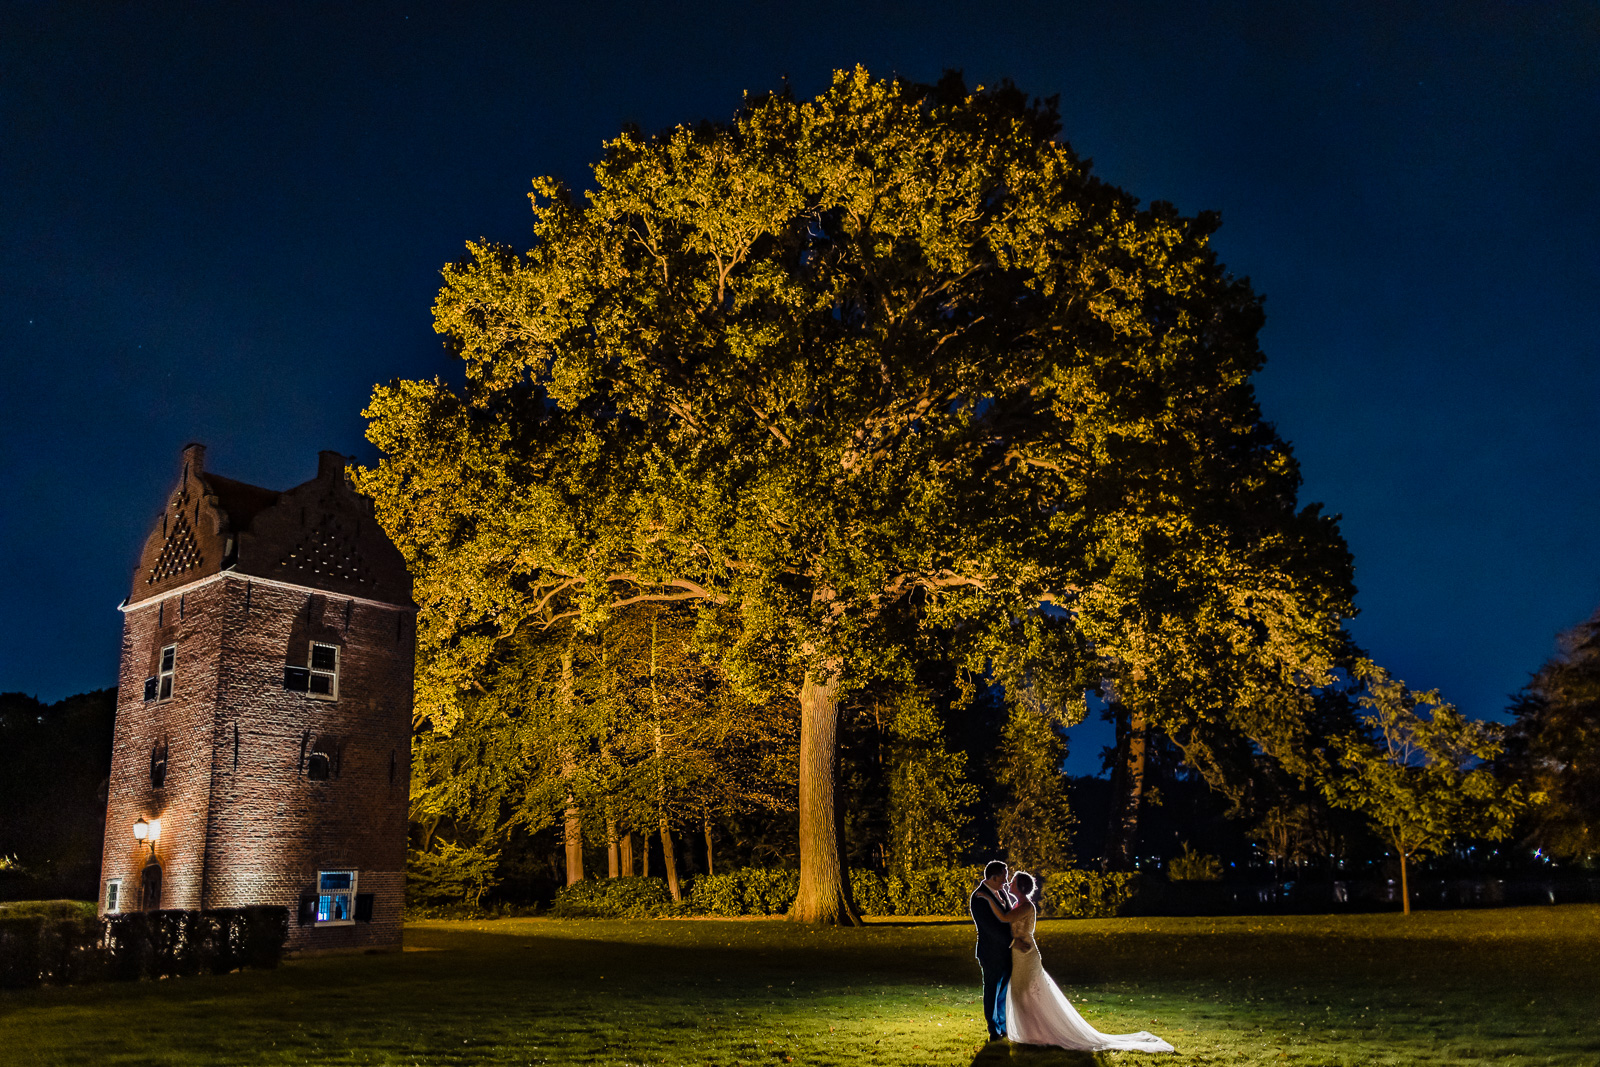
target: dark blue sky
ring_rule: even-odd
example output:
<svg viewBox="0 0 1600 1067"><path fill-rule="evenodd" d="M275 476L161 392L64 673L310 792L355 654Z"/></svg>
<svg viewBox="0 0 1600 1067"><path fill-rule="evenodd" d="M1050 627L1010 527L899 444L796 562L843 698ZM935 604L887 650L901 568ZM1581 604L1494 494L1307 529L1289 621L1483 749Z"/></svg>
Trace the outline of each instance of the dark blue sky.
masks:
<svg viewBox="0 0 1600 1067"><path fill-rule="evenodd" d="M1262 406L1303 461L1306 497L1339 512L1359 570L1357 640L1413 685L1439 687L1472 714L1494 714L1552 648L1554 634L1600 606L1600 3L1188 3L607 5L97 4L4 3L0 22L0 688L57 697L115 682L122 599L136 553L186 440L205 441L213 470L281 489L311 476L322 447L370 457L359 412L375 381L452 373L429 319L440 266L478 236L526 245L529 179L549 172L581 185L602 141L629 121L647 128L732 115L744 91L774 88L784 74L810 96L842 65L930 80L956 66L976 85L1008 77L1033 95L1060 94L1066 136L1105 178L1144 198L1224 212L1217 248L1267 299ZM1073 764L1094 762L1085 737Z"/></svg>

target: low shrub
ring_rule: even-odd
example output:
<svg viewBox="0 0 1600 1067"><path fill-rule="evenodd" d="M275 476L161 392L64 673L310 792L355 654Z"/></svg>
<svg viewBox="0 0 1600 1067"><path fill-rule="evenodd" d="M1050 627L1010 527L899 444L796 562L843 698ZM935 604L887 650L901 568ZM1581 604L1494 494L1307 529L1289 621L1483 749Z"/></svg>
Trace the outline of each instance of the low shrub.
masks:
<svg viewBox="0 0 1600 1067"><path fill-rule="evenodd" d="M288 932L288 909L264 906L206 911L137 912L96 918L95 905L66 901L49 901L0 906L0 987L21 988L47 984L77 984L109 978L131 980L227 972L245 967L272 968L280 961Z"/></svg>
<svg viewBox="0 0 1600 1067"><path fill-rule="evenodd" d="M851 871L857 905L863 915L884 916L940 915L961 916L969 914L968 899L983 875L981 866L930 869L883 877L867 871ZM1042 874L1041 917L1053 918L1104 918L1122 914L1135 893L1136 881L1133 874L1067 870Z"/></svg>
<svg viewBox="0 0 1600 1067"><path fill-rule="evenodd" d="M1224 873L1222 860L1218 856L1201 853L1193 849L1188 843L1184 841L1181 853L1170 860L1168 866L1168 879L1174 882L1217 882L1222 880Z"/></svg>
<svg viewBox="0 0 1600 1067"><path fill-rule="evenodd" d="M705 875L696 877L690 887L689 902L696 913L717 916L768 915L786 912L798 894L798 871L779 869L746 868L719 875Z"/></svg>
<svg viewBox="0 0 1600 1067"><path fill-rule="evenodd" d="M562 918L634 918L689 913L689 906L673 904L665 879L642 877L622 877L624 878L586 879L559 889L551 906L550 915Z"/></svg>
<svg viewBox="0 0 1600 1067"><path fill-rule="evenodd" d="M1043 878L1043 897L1041 901L1041 914L1045 917L1082 919L1115 917L1124 913L1138 889L1139 881L1137 874L1124 872L1103 872L1070 869L1045 874Z"/></svg>
<svg viewBox="0 0 1600 1067"><path fill-rule="evenodd" d="M169 910L125 913L106 917L104 940L108 953L108 977L129 980L190 976L202 973L224 973L246 967L270 970L279 964L288 935L289 910L278 906L254 906L242 908L201 911Z"/></svg>
<svg viewBox="0 0 1600 1067"><path fill-rule="evenodd" d="M966 867L936 868L909 872L903 876L891 875L885 880L893 915L941 915L956 916L968 913L968 898L982 877L982 867Z"/></svg>
<svg viewBox="0 0 1600 1067"><path fill-rule="evenodd" d="M45 983L64 984L96 980L103 973L105 962L100 921L95 917L95 906L72 901L32 901L0 906L0 988L25 988Z"/></svg>
<svg viewBox="0 0 1600 1067"><path fill-rule="evenodd" d="M894 914L887 883L884 877L873 871L853 868L850 872L852 894L859 913L864 916L886 916Z"/></svg>
<svg viewBox="0 0 1600 1067"><path fill-rule="evenodd" d="M685 903L671 904L664 880L652 878L588 879L558 891L550 915L569 918L657 917L692 914L730 917L787 913L798 892L797 870L748 868L697 877L690 882ZM982 876L981 866L930 869L886 876L864 868L849 871L853 898L862 916L967 916L968 898ZM1135 875L1069 870L1044 875L1041 913L1045 917L1096 918L1122 915L1135 892Z"/></svg>
<svg viewBox="0 0 1600 1067"><path fill-rule="evenodd" d="M404 911L404 921L423 920L488 920L533 917L542 913L539 902L519 903L496 901L475 905L458 901L440 904L407 902Z"/></svg>

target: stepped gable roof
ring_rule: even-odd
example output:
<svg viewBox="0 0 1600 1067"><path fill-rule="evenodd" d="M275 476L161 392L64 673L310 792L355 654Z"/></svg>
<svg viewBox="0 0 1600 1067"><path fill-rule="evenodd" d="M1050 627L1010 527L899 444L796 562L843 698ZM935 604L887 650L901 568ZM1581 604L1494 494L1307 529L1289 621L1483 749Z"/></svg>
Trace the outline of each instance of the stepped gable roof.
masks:
<svg viewBox="0 0 1600 1067"><path fill-rule="evenodd" d="M221 507L227 514L232 525L237 529L247 529L257 514L279 502L282 493L214 474L202 472L203 480L217 498Z"/></svg>
<svg viewBox="0 0 1600 1067"><path fill-rule="evenodd" d="M129 604L160 596L198 580L225 571L404 606L412 606L410 578L402 558L374 518L371 501L353 490L345 473L346 458L336 452L320 452L317 476L285 492L267 489L204 471L205 446L192 443L182 451L180 475L149 535L135 573Z"/></svg>

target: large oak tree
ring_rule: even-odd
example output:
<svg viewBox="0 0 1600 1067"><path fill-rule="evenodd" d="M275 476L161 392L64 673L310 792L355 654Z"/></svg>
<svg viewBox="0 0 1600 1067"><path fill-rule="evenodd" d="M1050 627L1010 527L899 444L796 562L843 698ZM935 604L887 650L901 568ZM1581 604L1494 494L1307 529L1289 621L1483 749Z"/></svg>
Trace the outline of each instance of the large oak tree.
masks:
<svg viewBox="0 0 1600 1067"><path fill-rule="evenodd" d="M936 86L875 79L859 68L804 103L785 93L749 99L732 122L622 135L607 145L590 190L578 196L549 178L534 182L535 245L525 255L481 242L446 272L435 321L465 363L466 387L400 381L373 396L369 434L385 458L360 479L414 570L423 611L418 710L444 729L498 643L526 628L598 621L617 606L648 600L697 600L728 668L750 689L786 690L800 703L800 890L793 916L808 921L854 920L835 830L834 777L840 700L869 680L910 679L921 639L937 631L966 663L1068 716L1103 679L1155 729L1246 731L1267 749L1294 745L1299 704L1282 696L1325 680L1351 597L1349 560L1332 520L1297 505L1298 469L1256 406L1249 376L1260 367L1258 298L1220 266L1208 244L1215 216L1185 217L1098 181L1058 135L1056 110L1007 86L969 91L953 74Z"/></svg>

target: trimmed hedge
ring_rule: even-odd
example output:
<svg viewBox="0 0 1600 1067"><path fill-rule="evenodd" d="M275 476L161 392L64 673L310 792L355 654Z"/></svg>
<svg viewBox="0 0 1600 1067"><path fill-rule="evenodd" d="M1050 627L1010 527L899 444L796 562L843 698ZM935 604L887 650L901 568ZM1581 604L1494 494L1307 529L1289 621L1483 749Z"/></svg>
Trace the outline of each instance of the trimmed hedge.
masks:
<svg viewBox="0 0 1600 1067"><path fill-rule="evenodd" d="M558 891L548 914L562 918L633 918L691 914L690 905L672 903L666 881L660 878L638 877L585 879Z"/></svg>
<svg viewBox="0 0 1600 1067"><path fill-rule="evenodd" d="M1043 875L1041 910L1043 917L1084 919L1114 917L1125 914L1141 883L1136 873L1118 872L1100 872L1069 869Z"/></svg>
<svg viewBox="0 0 1600 1067"><path fill-rule="evenodd" d="M904 877L859 869L850 870L852 895L861 913L868 916L966 915L969 895L982 876L981 866L921 870ZM798 873L791 870L743 869L724 874L696 878L690 888L689 898L695 913L722 916L779 914L788 910L798 892ZM1110 917L1121 914L1132 898L1136 882L1131 874L1068 870L1047 875L1044 879L1043 916L1048 917L1087 918Z"/></svg>
<svg viewBox="0 0 1600 1067"><path fill-rule="evenodd" d="M46 982L65 984L96 980L104 974L104 954L101 948L101 927L91 907L87 914L75 902L65 901L27 902L0 908L0 988L26 988Z"/></svg>
<svg viewBox="0 0 1600 1067"><path fill-rule="evenodd" d="M697 913L717 916L764 915L780 914L788 910L798 893L798 871L779 869L748 868L735 870L727 874L695 877L690 889L690 903Z"/></svg>
<svg viewBox="0 0 1600 1067"><path fill-rule="evenodd" d="M245 967L272 968L279 963L288 934L288 908L267 906L199 911L134 912L97 919L90 904L87 910L73 902L40 902L0 909L0 988L21 988L46 984L75 984L105 979L136 980L227 972Z"/></svg>

